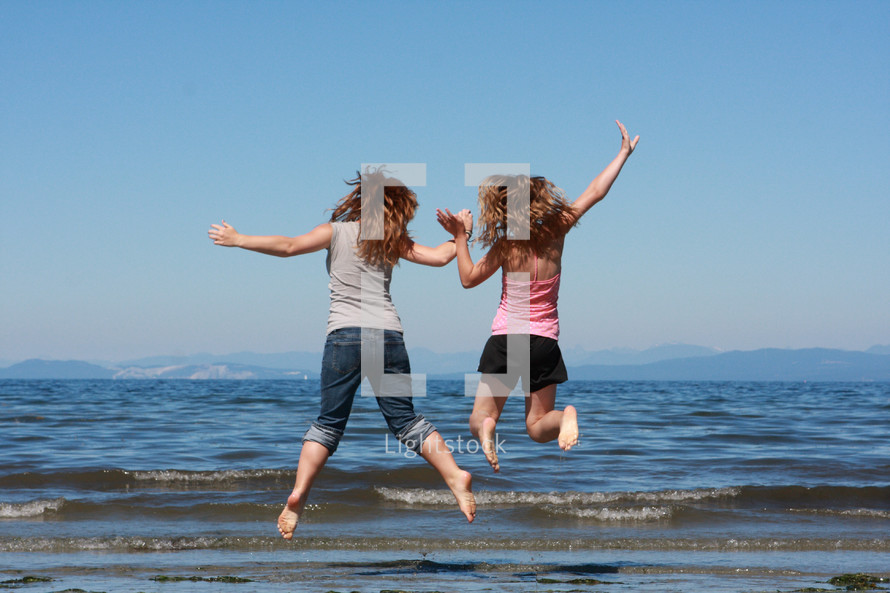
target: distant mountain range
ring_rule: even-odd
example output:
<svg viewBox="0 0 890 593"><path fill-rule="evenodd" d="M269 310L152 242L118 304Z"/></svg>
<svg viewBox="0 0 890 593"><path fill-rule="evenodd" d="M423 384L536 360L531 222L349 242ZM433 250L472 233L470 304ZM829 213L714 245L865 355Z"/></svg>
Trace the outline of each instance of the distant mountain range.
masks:
<svg viewBox="0 0 890 593"><path fill-rule="evenodd" d="M649 380L822 381L890 381L890 346L875 346L864 352L819 348L792 350L774 349L722 352L712 348L671 343L642 351L622 350L585 351L579 348L565 349L564 354L570 377L576 380ZM177 357L152 357L115 364L68 361L28 360L0 369L1 379L316 379L321 362L321 353L299 352L264 354L242 352L223 356L207 354ZM479 352L469 352L442 354L420 348L409 351L414 373L424 373L431 379L463 379L465 373L475 372Z"/></svg>
<svg viewBox="0 0 890 593"><path fill-rule="evenodd" d="M107 367L80 361L52 361L31 359L0 370L0 379L186 379L305 379L317 377L317 372L315 375L297 370L270 369L266 367L227 363L172 365L141 367L137 366L115 367Z"/></svg>
<svg viewBox="0 0 890 593"><path fill-rule="evenodd" d="M750 351L734 351L712 356L666 360L630 367L599 365L584 365L571 370L569 375L578 380L622 380L626 379L643 380L760 381L890 381L890 355L816 348L797 350L765 349Z"/></svg>

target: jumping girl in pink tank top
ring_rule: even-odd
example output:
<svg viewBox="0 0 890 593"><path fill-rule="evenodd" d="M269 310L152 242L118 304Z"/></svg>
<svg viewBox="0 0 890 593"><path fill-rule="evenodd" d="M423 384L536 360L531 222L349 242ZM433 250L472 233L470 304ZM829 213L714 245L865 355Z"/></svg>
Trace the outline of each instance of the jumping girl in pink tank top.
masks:
<svg viewBox="0 0 890 593"><path fill-rule="evenodd" d="M620 152L571 205L560 189L543 177L513 176L492 176L483 181L479 188L479 242L489 250L475 265L467 247L473 224L472 216L467 210L456 214L436 210L440 224L455 237L459 273L462 285L469 289L489 279L498 269L502 270L502 296L492 327L492 334L484 348L478 368L482 375L469 422L472 434L481 442L484 453L495 472L500 471L495 442L495 428L509 394L521 378L523 383L527 432L536 443L557 440L561 449L567 451L579 441L577 410L569 404L562 410L555 410L556 385L567 380L567 373L557 341L559 333L557 303L561 271L561 259L566 235L589 209L605 197L639 140L639 135L631 141L624 126L617 122L622 138ZM529 224L528 240L512 239L508 231L508 218L518 214L506 206L508 189L529 196L529 204L518 208L519 217ZM508 354L508 342L513 347Z"/></svg>

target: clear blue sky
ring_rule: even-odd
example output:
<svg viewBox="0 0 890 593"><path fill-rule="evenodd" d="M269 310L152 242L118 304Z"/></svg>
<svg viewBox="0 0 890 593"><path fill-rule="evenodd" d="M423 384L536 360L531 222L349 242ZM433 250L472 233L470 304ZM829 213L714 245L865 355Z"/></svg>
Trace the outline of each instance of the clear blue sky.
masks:
<svg viewBox="0 0 890 593"><path fill-rule="evenodd" d="M11 362L33 357L119 360L157 354L317 351L322 347L328 296L323 252L285 260L213 246L205 235L210 224L224 218L244 233L296 235L323 221L361 162L427 163L427 187L416 188L422 205L411 228L419 242L436 244L448 238L434 220L435 207L475 208L475 189L463 186L464 162L520 162L577 196L618 151L617 117L642 140L606 200L594 208L567 240L560 305L563 346L592 350L680 342L730 349L825 347L861 349L890 340L890 2L874 2L37 2L11 1L0 3L0 360ZM393 291L409 344L443 352L480 350L488 334L500 287L497 278L469 292L459 287L456 268L432 269L404 263L395 275Z"/></svg>

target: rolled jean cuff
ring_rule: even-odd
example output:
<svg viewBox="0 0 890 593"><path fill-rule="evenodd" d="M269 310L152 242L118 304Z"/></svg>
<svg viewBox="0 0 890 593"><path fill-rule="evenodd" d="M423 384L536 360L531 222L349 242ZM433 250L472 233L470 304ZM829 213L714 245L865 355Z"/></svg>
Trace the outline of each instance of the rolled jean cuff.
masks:
<svg viewBox="0 0 890 593"><path fill-rule="evenodd" d="M424 416L419 414L411 424L396 435L396 438L409 449L417 453L421 453L423 443L427 437L437 430L435 426L425 419Z"/></svg>
<svg viewBox="0 0 890 593"><path fill-rule="evenodd" d="M335 452L343 435L343 431L321 425L314 421L302 438L302 442L309 441L316 442L326 447L332 455Z"/></svg>

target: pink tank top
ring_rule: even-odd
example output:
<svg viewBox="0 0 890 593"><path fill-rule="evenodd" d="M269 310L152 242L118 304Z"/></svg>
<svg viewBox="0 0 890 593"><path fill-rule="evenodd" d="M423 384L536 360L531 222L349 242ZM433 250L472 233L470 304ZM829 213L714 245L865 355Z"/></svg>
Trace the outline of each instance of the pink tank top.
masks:
<svg viewBox="0 0 890 593"><path fill-rule="evenodd" d="M502 293L500 303L492 325L492 335L513 334L528 334L546 337L557 340L559 335L559 326L557 304L561 273L542 281L537 280L537 258L535 255L535 265L534 278L530 281L511 278L514 274L504 272L502 276ZM528 273L519 273L520 277L527 277Z"/></svg>

